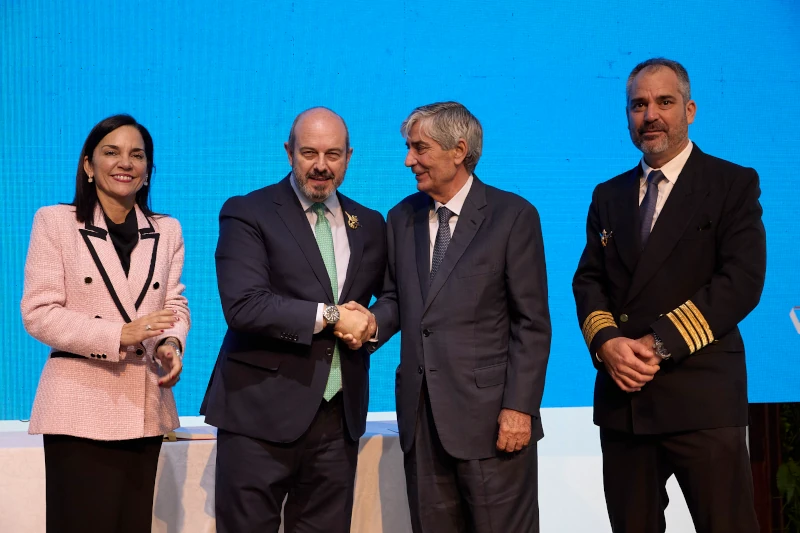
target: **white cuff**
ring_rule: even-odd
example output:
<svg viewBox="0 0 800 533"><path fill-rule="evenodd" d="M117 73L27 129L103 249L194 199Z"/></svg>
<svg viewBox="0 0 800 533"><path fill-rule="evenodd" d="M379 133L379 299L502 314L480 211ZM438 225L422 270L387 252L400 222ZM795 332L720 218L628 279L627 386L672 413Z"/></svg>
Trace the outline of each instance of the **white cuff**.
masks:
<svg viewBox="0 0 800 533"><path fill-rule="evenodd" d="M319 302L318 306L315 324L314 328L313 333L314 334L320 333L324 328L324 322L323 313L325 304Z"/></svg>

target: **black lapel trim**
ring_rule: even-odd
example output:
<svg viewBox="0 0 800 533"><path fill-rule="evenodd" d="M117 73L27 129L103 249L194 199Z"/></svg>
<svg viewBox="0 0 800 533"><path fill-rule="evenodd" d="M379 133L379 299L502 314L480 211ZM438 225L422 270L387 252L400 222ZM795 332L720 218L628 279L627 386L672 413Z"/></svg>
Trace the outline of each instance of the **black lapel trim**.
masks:
<svg viewBox="0 0 800 533"><path fill-rule="evenodd" d="M125 322L130 324L131 320L122 304L106 271L90 239L91 236L106 241L107 231L92 225L87 221L84 229L78 229L85 242L112 299Z"/></svg>
<svg viewBox="0 0 800 533"><path fill-rule="evenodd" d="M149 270L147 278L140 294L135 304L137 312L147 292L153 277L157 256L158 244L160 237L160 233L156 232L148 218L149 228L139 229L140 239L152 239L154 240Z"/></svg>

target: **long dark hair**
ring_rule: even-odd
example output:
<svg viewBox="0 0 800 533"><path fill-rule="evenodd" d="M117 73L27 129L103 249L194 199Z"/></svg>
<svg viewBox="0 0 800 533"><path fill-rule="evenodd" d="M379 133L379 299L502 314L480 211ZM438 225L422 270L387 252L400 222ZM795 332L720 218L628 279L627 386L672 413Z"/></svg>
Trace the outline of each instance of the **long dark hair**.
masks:
<svg viewBox="0 0 800 533"><path fill-rule="evenodd" d="M88 181L89 177L84 168L84 161L86 157L92 163L94 149L104 137L113 131L123 126L134 126L140 133L144 142L144 147L147 163L147 174L149 182L152 183L155 168L153 155L154 147L152 138L147 129L128 114L118 114L106 118L93 127L85 141L80 156L77 170L75 195L71 205L76 206L76 217L79 222L92 221L98 200L95 184ZM148 218L158 214L149 209L149 194L150 184L142 186L136 194L135 202Z"/></svg>

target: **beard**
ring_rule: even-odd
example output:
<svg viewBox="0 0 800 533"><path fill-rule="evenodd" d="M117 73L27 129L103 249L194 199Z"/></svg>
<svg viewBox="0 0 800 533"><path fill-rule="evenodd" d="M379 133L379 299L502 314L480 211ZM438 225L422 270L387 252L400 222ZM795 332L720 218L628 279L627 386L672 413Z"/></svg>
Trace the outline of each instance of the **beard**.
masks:
<svg viewBox="0 0 800 533"><path fill-rule="evenodd" d="M688 137L688 122L685 114L682 120L674 131L669 128L666 124L659 120L648 124L643 125L637 129L630 128L630 135L633 143L643 154L658 154L663 153L674 147L683 143ZM643 139L643 135L651 132L664 132L666 135L659 136L653 140L647 140Z"/></svg>
<svg viewBox="0 0 800 533"><path fill-rule="evenodd" d="M327 170L321 171L312 170L304 174L298 169L294 168L294 174L300 189L306 197L314 202L323 202L334 193L344 180L344 172L338 178L334 173ZM324 179L326 181L314 181L314 180Z"/></svg>

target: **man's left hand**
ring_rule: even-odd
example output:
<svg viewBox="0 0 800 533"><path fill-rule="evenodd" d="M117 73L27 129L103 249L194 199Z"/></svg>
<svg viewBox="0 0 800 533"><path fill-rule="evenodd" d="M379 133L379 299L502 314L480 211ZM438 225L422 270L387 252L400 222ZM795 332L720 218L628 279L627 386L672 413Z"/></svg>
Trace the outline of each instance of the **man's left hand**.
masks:
<svg viewBox="0 0 800 533"><path fill-rule="evenodd" d="M499 429L496 447L499 451L512 452L519 451L530 443L531 435L531 417L529 414L509 409L502 409L498 417Z"/></svg>

